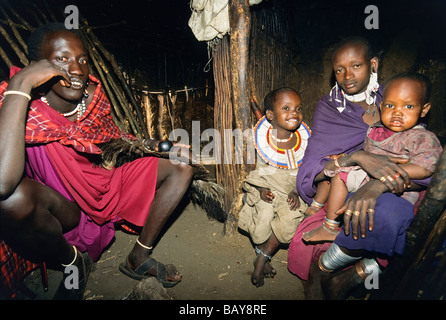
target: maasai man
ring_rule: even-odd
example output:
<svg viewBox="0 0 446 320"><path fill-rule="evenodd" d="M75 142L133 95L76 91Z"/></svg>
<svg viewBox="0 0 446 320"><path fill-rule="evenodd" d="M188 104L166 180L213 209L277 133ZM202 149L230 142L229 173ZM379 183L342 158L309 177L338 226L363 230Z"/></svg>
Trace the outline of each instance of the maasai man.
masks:
<svg viewBox="0 0 446 320"><path fill-rule="evenodd" d="M0 96L2 102L0 113L0 237L22 255L29 256L45 261L58 270L73 264L79 268L79 289L66 289L63 279L55 298L62 299L78 299L82 297L91 264L90 254L96 260L102 250L110 241L114 233L113 222L123 220L140 227L141 231L127 259L121 266L121 271L137 280L154 275L165 286L173 286L181 280L181 276L173 265L166 266L151 258L154 244L163 226L186 192L193 176L193 167L183 163L175 164L169 160L151 157L141 158L117 168L106 169L93 163L102 153L97 144L123 137L137 139L120 131L111 118L109 102L99 81L89 74L87 52L79 35L74 31L65 29L64 24L49 24L35 30L30 38L28 46L31 63L22 69L12 68L10 81L1 83Z"/></svg>

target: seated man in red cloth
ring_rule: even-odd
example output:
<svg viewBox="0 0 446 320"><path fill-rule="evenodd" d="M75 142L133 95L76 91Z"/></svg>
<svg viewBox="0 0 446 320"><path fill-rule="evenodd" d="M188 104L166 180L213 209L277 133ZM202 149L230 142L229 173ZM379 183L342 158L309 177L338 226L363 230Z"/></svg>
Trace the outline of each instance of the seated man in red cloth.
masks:
<svg viewBox="0 0 446 320"><path fill-rule="evenodd" d="M112 120L109 102L99 81L89 74L87 52L79 35L73 30L66 30L62 24L49 24L37 29L30 37L29 48L30 64L22 69L12 67L10 80L0 84L0 238L4 240L21 255L44 261L56 268L73 264L79 268L79 289L66 289L62 281L55 298L82 298L91 262L90 256L95 260L114 235L113 222L124 220L142 229L126 261L121 264L120 270L130 277L137 279L154 276L166 287L172 286L181 281L181 276L173 265L163 265L150 257L156 240L163 226L183 197L193 177L193 169L189 165L155 157L140 158L116 168L105 168L94 164L101 153L100 144L121 138L136 140L136 138L119 130ZM86 238L86 232L94 233Z"/></svg>

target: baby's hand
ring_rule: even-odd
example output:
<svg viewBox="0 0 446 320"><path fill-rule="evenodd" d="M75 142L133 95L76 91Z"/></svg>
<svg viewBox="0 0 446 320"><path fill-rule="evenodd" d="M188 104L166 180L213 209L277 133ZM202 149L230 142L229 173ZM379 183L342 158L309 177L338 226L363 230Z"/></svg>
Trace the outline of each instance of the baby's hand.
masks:
<svg viewBox="0 0 446 320"><path fill-rule="evenodd" d="M347 155L344 153L340 154L335 154L327 156L326 157L326 158L330 158L331 160L335 160L340 158L341 157Z"/></svg>
<svg viewBox="0 0 446 320"><path fill-rule="evenodd" d="M264 201L268 203L271 203L274 198L274 195L269 189L265 188L258 188L260 194L260 198Z"/></svg>
<svg viewBox="0 0 446 320"><path fill-rule="evenodd" d="M287 200L290 206L290 210L295 211L293 210L297 210L300 206L299 194L298 194L297 190L293 190L288 194L288 198Z"/></svg>

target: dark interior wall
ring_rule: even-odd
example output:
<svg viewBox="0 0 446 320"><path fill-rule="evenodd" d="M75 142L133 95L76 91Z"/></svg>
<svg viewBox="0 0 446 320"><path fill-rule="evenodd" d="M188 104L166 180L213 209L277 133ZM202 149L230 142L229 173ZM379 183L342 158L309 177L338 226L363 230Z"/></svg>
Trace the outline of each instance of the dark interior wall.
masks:
<svg viewBox="0 0 446 320"><path fill-rule="evenodd" d="M315 104L332 87L330 59L331 48L341 37L351 35L363 35L374 43L381 53L379 76L382 83L395 73L408 70L420 71L428 75L433 82L432 107L428 121L429 128L441 137L446 137L445 127L446 83L446 50L442 35L446 29L446 2L442 0L377 0L373 1L351 0L263 0L260 4L251 7L253 24L251 29L253 33L251 59L252 90L259 102L269 90L282 85L294 86L301 94L305 105L305 120L311 125ZM32 6L36 6L40 9L52 8L60 18L66 5L75 4L106 48L115 55L116 59L128 75L137 83L154 90L174 89L212 84L212 71L206 73L202 70L208 61L207 44L196 40L187 24L190 14L189 1L175 1L147 0L143 1L125 0L96 1L82 0L4 0L0 2L13 4L17 9L18 14L22 14ZM374 4L379 9L379 28L371 30L365 29L364 22L368 15L363 11L368 4ZM0 69L3 78L8 74L3 64ZM8 49L4 39L0 37L1 48Z"/></svg>
<svg viewBox="0 0 446 320"><path fill-rule="evenodd" d="M46 18L55 17L57 21L63 22L67 15L63 12L68 5L75 5L79 10L80 15L85 18L95 34L106 48L115 56L117 61L127 74L155 90L163 90L167 88L184 88L185 84L189 87L201 85L212 77L212 73L204 73L203 69L208 59L205 42L197 42L187 23L191 13L188 1L136 0L100 0L96 1L84 0L0 0L0 6L6 10L15 23L19 20L9 11L10 7L33 27L44 23ZM13 63L20 66L20 62L17 58L4 37L0 35L0 46L4 48ZM8 75L8 67L0 60L0 75L3 80ZM29 37L29 32L18 27L25 41ZM2 25L6 26L6 33L11 31L4 22L4 16L0 10L0 19L3 19ZM46 17L41 16L40 12L44 13Z"/></svg>

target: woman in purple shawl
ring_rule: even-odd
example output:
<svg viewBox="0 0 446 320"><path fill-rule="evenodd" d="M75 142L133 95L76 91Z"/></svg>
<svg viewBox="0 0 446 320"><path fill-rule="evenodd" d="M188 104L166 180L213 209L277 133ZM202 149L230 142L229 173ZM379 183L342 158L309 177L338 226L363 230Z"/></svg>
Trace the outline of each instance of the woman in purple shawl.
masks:
<svg viewBox="0 0 446 320"><path fill-rule="evenodd" d="M360 38L350 38L339 44L332 57L332 63L337 83L328 94L317 103L312 126L312 134L297 176L297 190L306 203L311 204L316 191L317 183L326 179L323 169L334 170L340 166L360 165L373 179L362 187L349 198L340 212L355 213L348 216L344 228L333 243L311 244L302 242L302 233L322 225L325 215L324 209L304 220L299 226L289 247L288 260L288 269L304 281L306 299L339 298L347 294L347 290L363 282L368 275L375 271L379 272L383 265L378 263L377 257L386 258L403 253L405 242L405 231L412 221L414 210L409 202L397 196L408 186L413 190L417 190L428 184L429 180L411 183L406 172L397 165L398 159L374 155L361 150L369 125L379 121L379 104L382 98L382 90L377 81L378 59L373 53L367 40ZM348 154L333 161L328 155ZM357 267L334 273L327 277L331 272L342 270L355 263ZM324 290L320 285L324 276Z"/></svg>

